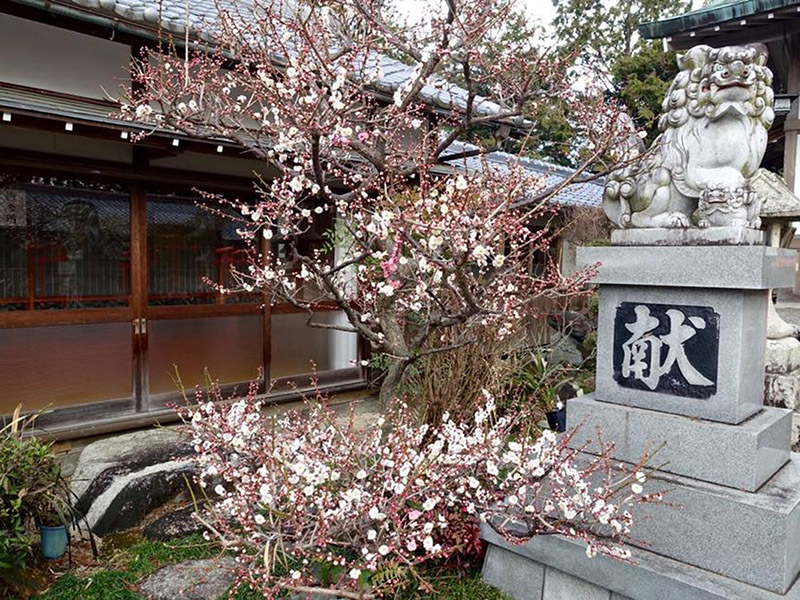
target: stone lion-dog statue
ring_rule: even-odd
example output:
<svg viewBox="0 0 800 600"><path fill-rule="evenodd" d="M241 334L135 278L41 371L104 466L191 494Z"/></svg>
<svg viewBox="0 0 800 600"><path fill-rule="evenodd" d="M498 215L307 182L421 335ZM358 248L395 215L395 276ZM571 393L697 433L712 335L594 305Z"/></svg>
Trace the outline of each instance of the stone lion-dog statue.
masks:
<svg viewBox="0 0 800 600"><path fill-rule="evenodd" d="M611 173L604 187L603 209L614 224L622 228L720 227L725 226L759 228L760 202L751 191L749 180L759 167L766 148L768 131L774 119L772 81L772 72L766 67L767 49L762 43L718 48L700 45L678 56L679 73L673 81L664 100L658 125L661 132L650 150L642 159Z"/></svg>

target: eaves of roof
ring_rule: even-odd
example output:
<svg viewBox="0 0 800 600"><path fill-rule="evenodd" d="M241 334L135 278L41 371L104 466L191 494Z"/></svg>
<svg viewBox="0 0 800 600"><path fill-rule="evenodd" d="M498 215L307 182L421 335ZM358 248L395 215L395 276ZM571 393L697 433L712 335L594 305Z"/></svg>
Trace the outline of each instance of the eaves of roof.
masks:
<svg viewBox="0 0 800 600"><path fill-rule="evenodd" d="M15 3L124 33L156 42L170 35L180 48L188 28L190 43L209 41L205 32L219 17L217 5L219 1L223 7L253 9L251 0L9 0ZM432 84L426 84L419 92L419 99L434 111L448 113L454 109L467 110L467 91L454 84L441 79ZM374 92L391 103L393 93L398 89L412 76L413 67L386 56L380 56L380 65L384 76L374 84ZM499 113L502 109L500 105L486 98L476 97L473 106L474 113L481 116L491 116ZM529 124L522 116L498 120L518 128L524 128Z"/></svg>
<svg viewBox="0 0 800 600"><path fill-rule="evenodd" d="M756 14L780 9L799 4L798 0L738 0L733 2L717 3L684 14L653 22L641 24L638 28L639 33L643 38L652 39L665 38L682 32L704 27L712 26L735 19L742 19Z"/></svg>
<svg viewBox="0 0 800 600"><path fill-rule="evenodd" d="M79 97L36 89L0 82L0 111L48 119L58 119L76 124L82 123L122 132L155 134L173 139L197 141L196 139L167 127L155 127L149 124L125 120L115 116L120 112L120 105L115 102ZM233 147L237 146L228 139L218 138L209 138L201 143Z"/></svg>
<svg viewBox="0 0 800 600"><path fill-rule="evenodd" d="M0 110L50 119L54 118L100 126L108 129L145 131L172 138L191 139L179 133L162 128L154 130L152 126L118 119L113 116L118 110L118 106L110 102L78 98L0 83ZM485 168L508 169L511 164L519 164L527 171L539 175L543 189L554 188L574 173L571 169L536 159L521 157L503 152L492 152L481 158L476 156L454 160L450 163L437 166L434 171L443 174L452 173L453 169L469 172L479 172ZM600 206L604 183L596 181L578 181L567 186L552 199L554 203L573 206ZM448 149L450 154L458 154L479 148L456 140ZM221 140L208 140L214 144L233 146L232 141Z"/></svg>

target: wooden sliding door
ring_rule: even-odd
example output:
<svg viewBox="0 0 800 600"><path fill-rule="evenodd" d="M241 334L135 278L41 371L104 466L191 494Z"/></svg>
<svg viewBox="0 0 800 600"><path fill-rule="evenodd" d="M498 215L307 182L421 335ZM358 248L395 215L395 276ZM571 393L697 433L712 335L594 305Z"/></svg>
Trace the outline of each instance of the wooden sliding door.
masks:
<svg viewBox="0 0 800 600"><path fill-rule="evenodd" d="M354 385L360 380L358 340L354 334L332 329L308 328L307 315L285 304L270 308L269 298L261 292L243 292L249 265L273 253L286 255L287 244L277 236L254 255L237 231L240 226L221 205L188 191L156 191L145 182L89 181L31 172L0 176L0 419L21 403L26 411L53 409L39 419L40 425L79 435L86 423L145 423L149 415L164 415L166 406L214 380L227 394L242 393L254 379L265 392L269 380L278 379L277 393L308 385L313 371L321 385ZM303 251L319 253L331 224L322 219L300 240ZM342 312L321 303L314 322L340 326L347 324ZM314 303L320 293L298 279L300 293Z"/></svg>
<svg viewBox="0 0 800 600"><path fill-rule="evenodd" d="M131 227L130 196L126 186L93 184L64 178L4 174L0 182L0 383L0 415L12 412L17 404L30 411L56 407L63 416L82 417L104 413L122 414L134 411L131 321Z"/></svg>
<svg viewBox="0 0 800 600"><path fill-rule="evenodd" d="M237 224L219 204L206 204L198 197L149 193L146 197L146 241L147 253L146 300L143 304L146 334L146 366L143 374L149 407L156 408L185 390L191 395L196 386L206 387L210 380L232 391L244 391L250 381L263 377L264 364L269 360L265 355L264 299L261 294L227 290L240 289L236 273L246 274L252 257L246 245L237 232Z"/></svg>

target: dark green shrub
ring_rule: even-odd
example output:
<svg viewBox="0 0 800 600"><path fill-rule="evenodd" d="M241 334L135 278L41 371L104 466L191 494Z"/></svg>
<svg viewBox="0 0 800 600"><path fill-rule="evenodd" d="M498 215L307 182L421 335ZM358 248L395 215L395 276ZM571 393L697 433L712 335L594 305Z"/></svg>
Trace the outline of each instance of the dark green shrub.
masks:
<svg viewBox="0 0 800 600"><path fill-rule="evenodd" d="M0 574L5 574L4 579L11 579L14 571L24 568L35 540L34 523L40 523L48 525L69 524L74 520L75 514L70 501L68 484L61 475L61 470L53 455L50 444L28 435L37 416L20 416L19 406L8 424L0 430Z"/></svg>

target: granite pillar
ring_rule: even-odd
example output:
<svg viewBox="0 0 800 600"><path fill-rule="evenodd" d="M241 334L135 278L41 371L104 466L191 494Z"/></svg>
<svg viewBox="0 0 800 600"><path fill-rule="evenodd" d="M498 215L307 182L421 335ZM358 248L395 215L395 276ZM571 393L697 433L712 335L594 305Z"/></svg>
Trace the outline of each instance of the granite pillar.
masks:
<svg viewBox="0 0 800 600"><path fill-rule="evenodd" d="M599 298L596 393L567 402L568 424L578 429L571 443L589 453L597 450L590 440L599 428L605 441L615 442L614 459L634 464L644 452L660 448L654 463L664 466L649 482L650 491L666 491L666 499L677 506L643 506L632 535L644 543L636 552L650 562L642 566L620 566L611 560L607 578L593 567L598 563L577 554L575 543L548 537L520 547L506 544L487 528L483 532L492 547L484 572L488 582L506 581L510 595L518 600L544 599L549 570L581 580L571 587L593 597L627 597L635 600L723 598L800 598L800 586L795 584L800 567L800 458L789 451L792 417L790 410L764 406L764 367L768 290L793 285L794 252L738 242L732 245L665 246L616 246L578 249L579 265L595 267ZM542 591L519 594L520 586L497 574L501 552L512 553L514 564L530 566ZM622 572L644 583L639 590L623 584ZM703 572L714 579L713 587L701 582ZM662 587L649 585L656 570ZM559 547L556 555L543 551ZM648 239L638 231L636 240Z"/></svg>

